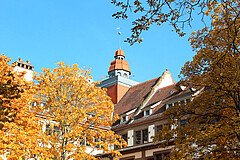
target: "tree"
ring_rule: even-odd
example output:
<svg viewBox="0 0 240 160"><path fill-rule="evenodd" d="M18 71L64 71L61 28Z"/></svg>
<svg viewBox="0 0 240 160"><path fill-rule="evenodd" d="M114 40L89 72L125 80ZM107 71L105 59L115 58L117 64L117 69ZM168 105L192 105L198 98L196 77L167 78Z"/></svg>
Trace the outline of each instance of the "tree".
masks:
<svg viewBox="0 0 240 160"><path fill-rule="evenodd" d="M9 65L11 59L6 57L5 55L1 55L0 58L0 122L0 155L5 158L9 159L32 158L37 155L39 159L44 158L44 152L43 148L40 144L42 129L39 117L36 116L36 108L30 108L30 103L38 100L33 97L36 92L38 88L34 87L32 82L27 82L24 78L24 73L19 72L19 73L12 71L15 64Z"/></svg>
<svg viewBox="0 0 240 160"><path fill-rule="evenodd" d="M193 49L197 52L192 61L186 63L181 72L182 79L179 85L184 85L196 89L192 102L184 105L173 106L164 113L164 117L168 119L169 124L176 126L174 129L166 128L158 134L155 140L160 141L164 140L162 146L167 145L174 140L175 145L172 151L171 159L191 159L200 157L204 159L239 159L240 149L240 74L240 20L239 16L240 5L240 1L226 1L214 9L214 14L212 14L212 28L205 28L193 33L190 38ZM184 118L187 122L184 126L179 125Z"/></svg>
<svg viewBox="0 0 240 160"><path fill-rule="evenodd" d="M142 40L140 36L142 32L148 30L150 26L155 24L160 26L164 23L169 23L180 37L186 34L181 30L187 25L191 26L192 21L194 20L194 16L201 15L201 21L206 25L205 17L210 16L208 15L214 16L214 14L219 12L218 9L223 9L222 4L228 8L232 7L232 3L235 3L237 6L238 0L145 0L147 1L141 0L127 0L123 1L117 0L111 0L111 3L121 8L122 9L114 14L113 13L113 17L117 19L121 18L124 19L128 18L129 12L134 12L138 18L132 22L133 27L131 28L132 34L126 41L132 45L136 42L141 42Z"/></svg>
<svg viewBox="0 0 240 160"><path fill-rule="evenodd" d="M91 82L92 78L90 75L90 70L79 69L76 64L69 66L62 62L58 63L58 67L51 71L50 69L43 69L43 73L36 74L35 79L38 81L40 89L39 96L46 98L46 108L43 110L46 121L48 123L46 133L48 136L49 152L53 158L64 160L69 158L78 159L96 159L91 154L96 150L101 150L105 153L112 154L116 156L120 154L119 152L109 149L110 145L121 145L118 139L120 137L114 134L114 132L110 130L112 123L116 120L117 116L113 117L113 105L106 93L106 90L96 87L97 82Z"/></svg>

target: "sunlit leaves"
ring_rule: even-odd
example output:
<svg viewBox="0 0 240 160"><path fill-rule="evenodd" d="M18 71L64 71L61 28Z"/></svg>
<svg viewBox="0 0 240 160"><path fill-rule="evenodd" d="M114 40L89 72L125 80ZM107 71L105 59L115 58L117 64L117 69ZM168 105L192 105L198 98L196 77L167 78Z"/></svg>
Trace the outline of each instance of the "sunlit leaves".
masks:
<svg viewBox="0 0 240 160"><path fill-rule="evenodd" d="M31 82L27 82L24 78L25 73L17 72L12 71L15 64L9 65L11 59L6 57L5 55L1 55L0 58L0 122L0 155L4 155L5 158L10 159L32 158L32 157L36 156L40 159L44 157L45 151L41 144L43 136L41 136L42 130L42 126L40 120L36 115L37 108L31 107L30 108L30 104L38 100L34 98L35 93L37 92L37 88Z"/></svg>
<svg viewBox="0 0 240 160"><path fill-rule="evenodd" d="M43 111L46 117L46 122L50 123L49 124L47 129L51 131L45 133L48 134L49 152L52 153L52 158L62 159L67 159L71 158L76 159L95 159L92 155L93 150L102 150L102 153L111 153L114 155L118 155L121 153L109 149L110 145L120 145L120 142L117 140L118 136L114 134L114 132L110 130L111 124L119 117L113 115L113 105L106 93L106 90L96 86L97 82L92 82L92 78L90 75L90 70L80 69L76 64L69 66L62 62L59 62L58 67L52 70L44 68L42 73L36 74L35 79L38 81L40 90L38 96L47 98L47 104Z"/></svg>
<svg viewBox="0 0 240 160"><path fill-rule="evenodd" d="M240 36L240 11L240 2L235 0L222 3L218 3L215 1L210 2L209 9L205 14L213 12L211 15L213 19L211 28L204 28L198 31L192 33L190 39L193 49L197 52L192 61L185 64L181 72L182 84L195 89L194 97L192 102L185 105L174 106L167 110L164 115L168 120L169 124L178 124L176 128L163 131L158 135L156 140L161 140L160 137L167 133L172 135L171 139L166 139L162 144L163 146L174 140L175 147L172 149L171 159L177 159L181 158L186 159L196 158L211 159L239 159L240 149L240 131L240 84ZM183 119L187 119L188 123L183 127L179 125ZM199 94L195 93L200 90Z"/></svg>

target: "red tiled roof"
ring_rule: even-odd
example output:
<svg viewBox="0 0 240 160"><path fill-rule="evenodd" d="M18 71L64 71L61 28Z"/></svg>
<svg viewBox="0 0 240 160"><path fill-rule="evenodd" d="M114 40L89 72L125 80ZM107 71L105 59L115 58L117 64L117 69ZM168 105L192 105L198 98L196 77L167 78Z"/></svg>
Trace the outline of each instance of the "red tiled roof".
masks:
<svg viewBox="0 0 240 160"><path fill-rule="evenodd" d="M125 57L124 52L122 49L119 49L115 52L115 56L114 56L116 59L116 56L121 56Z"/></svg>
<svg viewBox="0 0 240 160"><path fill-rule="evenodd" d="M171 95L172 95L171 91L176 91L175 88L176 84L172 84L174 85L167 86L163 88L161 88L157 91L156 92L153 96L149 101L146 106L148 106L160 101L167 98Z"/></svg>
<svg viewBox="0 0 240 160"><path fill-rule="evenodd" d="M114 113L120 115L126 112L136 108L143 102L146 97L160 77L153 79L136 85L131 87L115 107L115 109Z"/></svg>
<svg viewBox="0 0 240 160"><path fill-rule="evenodd" d="M192 90L191 92L190 87L188 87L182 91L174 93L172 96L168 97L165 101L167 101L181 97L184 97L189 94L192 94Z"/></svg>
<svg viewBox="0 0 240 160"><path fill-rule="evenodd" d="M120 59L117 59L113 61L110 63L110 66L108 72L112 71L113 70L125 70L131 73L128 62L124 60Z"/></svg>

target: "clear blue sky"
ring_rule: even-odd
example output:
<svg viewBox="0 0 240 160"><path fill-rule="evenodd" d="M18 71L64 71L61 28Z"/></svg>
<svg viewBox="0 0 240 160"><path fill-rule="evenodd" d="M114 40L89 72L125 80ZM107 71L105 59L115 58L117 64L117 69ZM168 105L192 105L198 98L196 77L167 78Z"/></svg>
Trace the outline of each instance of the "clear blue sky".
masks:
<svg viewBox="0 0 240 160"><path fill-rule="evenodd" d="M95 0L91 1L83 0L0 0L0 54L4 54L16 61L20 56L24 61L29 60L35 68L35 71L40 72L42 68L54 68L56 62L63 61L69 64L77 63L81 67L85 66L92 68L92 75L95 80L101 80L101 76L107 76L107 72L111 61L114 60L114 53L118 48L118 31L116 28L120 26L122 34L121 37L121 47L125 52L126 59L129 63L133 75L135 75L134 80L139 82L143 82L160 76L166 68L171 72L175 81L179 81L177 77L182 67L186 61L191 60L194 54L187 40L190 32L194 29L187 28L187 36L180 38L172 31L172 27L166 24L161 27L161 28L154 26L142 35L144 39L143 43L132 46L122 41L130 35L131 19L122 21L113 19L111 15L118 9L111 4L109 0Z"/></svg>

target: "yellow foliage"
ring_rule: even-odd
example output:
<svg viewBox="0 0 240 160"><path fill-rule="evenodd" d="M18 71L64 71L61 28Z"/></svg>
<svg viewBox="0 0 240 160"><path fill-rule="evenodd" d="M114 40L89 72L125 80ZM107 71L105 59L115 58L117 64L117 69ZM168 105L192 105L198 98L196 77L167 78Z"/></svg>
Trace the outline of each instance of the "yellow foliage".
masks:
<svg viewBox="0 0 240 160"><path fill-rule="evenodd" d="M96 148L103 151L103 153L112 153L119 156L119 152L109 150L108 146L118 143L118 136L114 134L114 132L109 130L111 126L117 117L113 117L113 105L106 93L106 90L96 86L97 82L91 82L92 78L90 75L90 70L81 69L75 64L69 66L62 62L58 63L58 67L51 71L50 69L43 69L43 73L36 74L35 78L38 82L40 89L38 95L47 99L46 107L42 111L46 118L46 121L50 123L48 130L52 131L47 133L49 138L47 140L49 148L50 157L63 160L71 158L76 159L97 159L90 154L94 151L92 149L90 153L85 152L87 148Z"/></svg>
<svg viewBox="0 0 240 160"><path fill-rule="evenodd" d="M36 108L30 107L30 103L31 103L37 100L33 97L37 91L37 89L32 82L27 82L24 78L24 73L17 73L12 70L15 64L9 65L8 63L11 59L6 57L5 55L1 55L0 58L0 107L0 154L5 156L8 159L17 159L30 158L35 156L36 153L39 159L43 158L46 153L44 149L40 144L42 138L41 134L42 128L40 119L36 115Z"/></svg>
<svg viewBox="0 0 240 160"><path fill-rule="evenodd" d="M219 3L212 1L207 12L213 11L212 15L212 28L207 28L194 32L190 38L193 49L197 52L192 61L186 63L181 72L182 80L181 84L197 89L194 93L201 90L200 94L194 97L193 101L185 105L174 106L167 110L164 115L168 120L169 124L177 126L175 129L166 129L159 133L155 140L159 141L163 140L162 147L174 141L175 145L171 154L171 159L191 159L195 158L210 159L239 159L240 149L240 95L240 22L240 2L235 0L230 0L223 3ZM187 124L184 126L179 126L180 120L187 119Z"/></svg>

